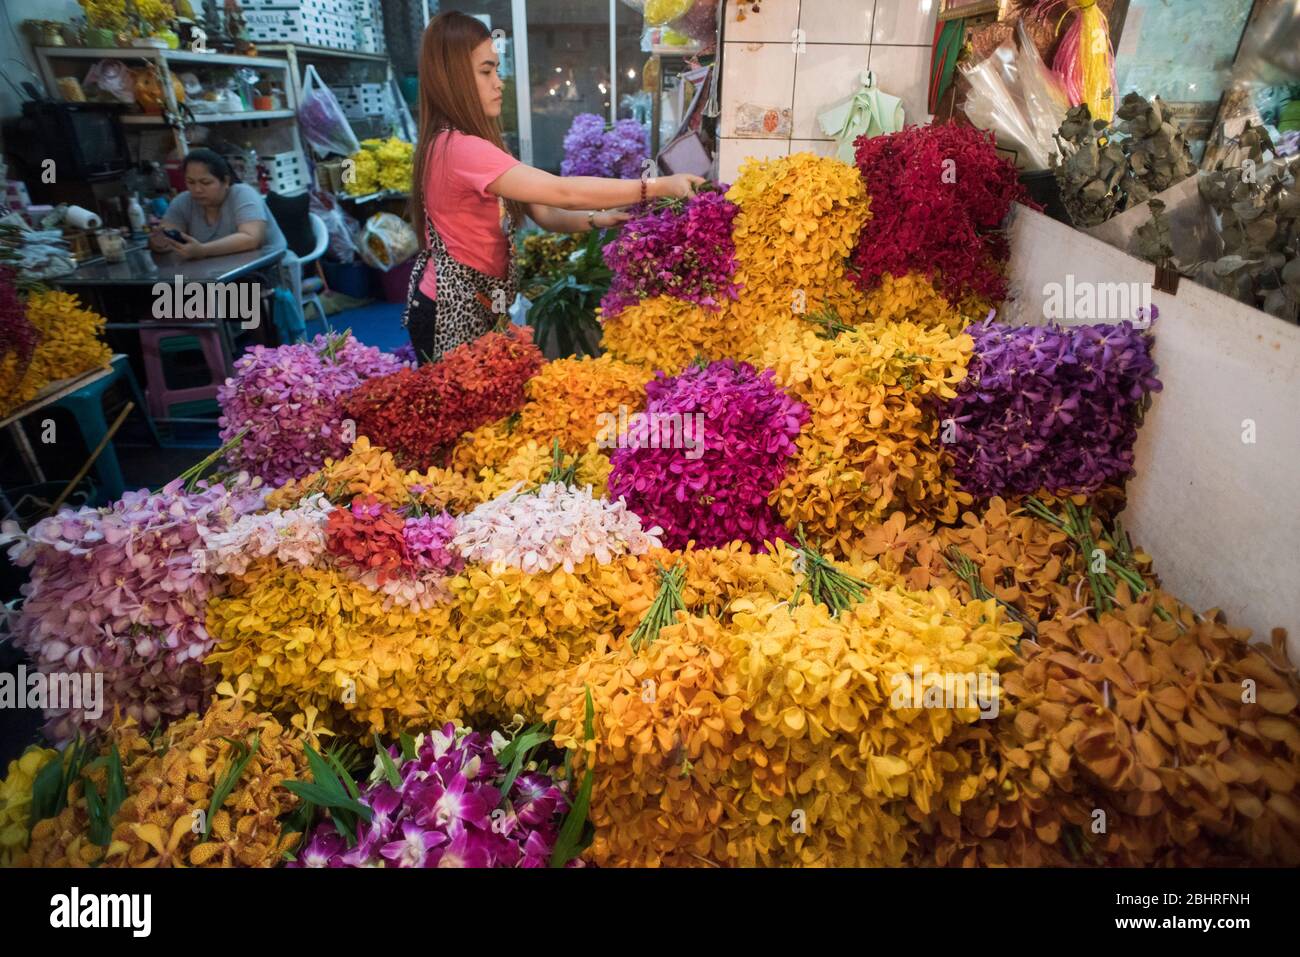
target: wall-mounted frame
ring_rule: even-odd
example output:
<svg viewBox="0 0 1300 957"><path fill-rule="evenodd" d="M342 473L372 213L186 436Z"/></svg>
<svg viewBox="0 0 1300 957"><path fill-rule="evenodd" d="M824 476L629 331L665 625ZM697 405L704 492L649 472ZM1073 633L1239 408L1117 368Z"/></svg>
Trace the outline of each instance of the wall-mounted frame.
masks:
<svg viewBox="0 0 1300 957"><path fill-rule="evenodd" d="M937 16L939 21L944 21L962 18L969 18L993 14L995 19L1001 19L1011 5L1011 0L941 0L941 5Z"/></svg>

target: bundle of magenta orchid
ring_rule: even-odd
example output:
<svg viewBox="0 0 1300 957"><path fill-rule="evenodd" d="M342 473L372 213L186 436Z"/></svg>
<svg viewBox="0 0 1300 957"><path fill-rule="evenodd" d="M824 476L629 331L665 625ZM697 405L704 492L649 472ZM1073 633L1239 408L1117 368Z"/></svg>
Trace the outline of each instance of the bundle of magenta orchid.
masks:
<svg viewBox="0 0 1300 957"><path fill-rule="evenodd" d="M450 724L377 752L374 771L363 789L351 800L331 782L323 791L334 794L343 811L315 827L290 867L544 867L550 864L570 802L563 787L541 770L524 771L530 750L548 737L535 727L511 740L495 732L491 737ZM304 787L291 781L290 789Z"/></svg>
<svg viewBox="0 0 1300 957"><path fill-rule="evenodd" d="M683 549L691 541L701 548L721 547L738 539L760 548L764 542L790 538L768 499L783 477L809 412L807 406L786 394L774 381L772 370L758 371L749 364L729 359L692 367L677 377L665 378L662 373L646 386L647 412L636 415L611 456L610 496L621 496L646 525L658 525L666 548Z"/></svg>

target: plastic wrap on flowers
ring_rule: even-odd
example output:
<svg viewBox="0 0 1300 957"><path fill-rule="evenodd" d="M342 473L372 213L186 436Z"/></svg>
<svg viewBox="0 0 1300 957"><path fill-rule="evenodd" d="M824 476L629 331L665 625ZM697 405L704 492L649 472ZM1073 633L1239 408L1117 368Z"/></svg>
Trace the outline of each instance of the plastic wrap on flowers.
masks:
<svg viewBox="0 0 1300 957"><path fill-rule="evenodd" d="M204 625L205 604L221 590L221 581L197 558L205 530L218 529L261 507L265 491L258 481L216 485L187 493L178 479L156 493L143 490L128 493L105 509L63 510L21 534L13 531L9 556L18 565L31 567L30 580L21 587L25 600L14 625L15 645L29 654L42 674L69 674L78 680L101 682L103 690L78 707L47 707L48 733L59 742L73 738L78 730L108 726L116 711L151 727L197 709L206 688L201 664L213 642Z"/></svg>
<svg viewBox="0 0 1300 957"><path fill-rule="evenodd" d="M690 200L655 204L623 225L617 237L604 248L603 256L613 275L609 289L601 301L601 318L606 322L628 306L660 295L691 302L715 313L725 300L736 299L739 291L733 279L736 268L735 248L732 239L732 225L739 208L725 197L726 183L714 189L698 192Z"/></svg>
<svg viewBox="0 0 1300 957"><path fill-rule="evenodd" d="M1095 491L1107 483L1120 482L1131 473L1139 417L1148 395L1161 388L1151 356L1152 339L1129 323L1072 326L1068 328L1015 327L989 322L969 327L975 343L968 376L942 414L955 424L953 440L948 445L961 486L977 496L1029 494L1042 489L1054 494Z"/></svg>
<svg viewBox="0 0 1300 957"><path fill-rule="evenodd" d="M233 696L215 701L202 716L188 715L159 739L160 751L130 723L113 731L108 746L118 751L125 793L121 806L110 810L111 835L104 845L95 844L86 795L87 785L105 794L107 772L101 767L73 786L69 806L55 817L42 820L33 827L31 846L22 862L25 866L198 867L276 867L299 835L284 830L280 819L298 806L299 800L281 784L302 775L307 767L301 736L269 715L247 709L234 688L222 688ZM241 760L244 767L218 806L211 807L223 780ZM113 789L110 781L106 789L111 802ZM194 811L205 812L201 821Z"/></svg>
<svg viewBox="0 0 1300 957"><path fill-rule="evenodd" d="M843 267L872 208L861 175L852 166L807 152L770 160L746 160L727 196L740 207L733 229L737 266L734 281L743 287L742 302L779 309L787 314L812 313L845 299L849 288Z"/></svg>
<svg viewBox="0 0 1300 957"><path fill-rule="evenodd" d="M1005 237L998 231L1012 203L1025 195L1013 163L998 155L991 134L973 127L944 124L915 126L884 136L858 138L855 158L872 200L872 217L862 231L852 261L863 290L873 289L886 273L899 277L913 272L930 278L953 304L973 296L998 303L1007 295L1004 268L1009 252Z"/></svg>
<svg viewBox="0 0 1300 957"><path fill-rule="evenodd" d="M427 508L459 511L471 508L481 500L476 483L455 471L434 467L422 473L399 468L391 452L374 445L364 435L358 437L346 456L336 460L328 458L321 469L301 479L287 483L267 495L267 505L273 508L289 508L314 495L321 495L330 502L349 503L354 497L370 495L391 506L408 506L414 503Z"/></svg>
<svg viewBox="0 0 1300 957"><path fill-rule="evenodd" d="M206 664L232 680L247 674L259 705L277 713L295 713L315 707L336 730L393 733L462 714L467 700L448 673L462 656L446 604L404 604L353 574L332 566L299 567L264 561L252 566L246 575L229 580L229 595L209 602L207 624L216 642Z"/></svg>
<svg viewBox="0 0 1300 957"><path fill-rule="evenodd" d="M942 402L955 396L954 386L963 379L972 343L968 335L952 336L941 327L922 328L908 322L860 327L828 340L811 331L770 342L768 355L778 383L809 408L812 417L799 436L797 457L772 499L780 516L791 528L800 522L831 552L846 555L857 538L895 510L952 522L971 496L959 490L946 464L939 412Z"/></svg>
<svg viewBox="0 0 1300 957"><path fill-rule="evenodd" d="M356 421L358 432L392 452L399 463L408 467L427 468L441 463L457 439L463 434L515 412L525 403L524 385L543 365L542 353L533 342L529 327L510 326L506 332L491 332L451 350L437 362L367 381L344 400L345 411Z"/></svg>
<svg viewBox="0 0 1300 957"><path fill-rule="evenodd" d="M807 407L784 393L774 382L771 371L758 372L748 364L725 359L647 384L647 412L634 416L611 456L610 494L624 498L635 513L664 529L664 542L668 548L681 548L691 541L707 548L738 540L758 546L787 535L767 500L783 477L802 425L809 419Z"/></svg>
<svg viewBox="0 0 1300 957"><path fill-rule="evenodd" d="M396 746L388 748L388 763L377 757L375 769L356 800L371 811L369 821L361 820L350 844L333 820L324 821L312 832L291 867L548 867L569 801L564 789L545 773L529 772L511 777L496 756L510 744L498 735L488 736L449 724L412 740L409 759Z"/></svg>
<svg viewBox="0 0 1300 957"><path fill-rule="evenodd" d="M398 358L362 344L349 336L318 336L311 342L269 348L257 345L235 362L235 375L219 387L217 398L221 409L221 438L226 442L247 427L243 441L228 454L233 467L245 468L276 486L305 475L320 467L326 458L343 456L356 436L345 427L341 400L369 377L389 375L405 366Z"/></svg>

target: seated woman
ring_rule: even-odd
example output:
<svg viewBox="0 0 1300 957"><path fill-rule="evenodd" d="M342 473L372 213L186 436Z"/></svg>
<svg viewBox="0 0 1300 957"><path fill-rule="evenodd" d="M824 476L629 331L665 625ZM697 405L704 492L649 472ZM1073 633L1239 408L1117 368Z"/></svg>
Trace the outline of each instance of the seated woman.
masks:
<svg viewBox="0 0 1300 957"><path fill-rule="evenodd" d="M287 248L284 236L261 195L251 186L235 182L232 168L226 159L211 149L197 147L186 155L183 165L187 189L173 200L162 218L161 227L150 234L149 245L155 252L172 252L187 260L227 255L260 249L275 250ZM184 240L177 241L165 235L165 228L179 231Z"/></svg>

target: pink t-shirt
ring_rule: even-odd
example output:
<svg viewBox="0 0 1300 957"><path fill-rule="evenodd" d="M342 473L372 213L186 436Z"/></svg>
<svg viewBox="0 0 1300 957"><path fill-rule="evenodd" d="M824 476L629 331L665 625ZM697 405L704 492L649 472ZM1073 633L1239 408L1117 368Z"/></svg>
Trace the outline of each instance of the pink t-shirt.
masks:
<svg viewBox="0 0 1300 957"><path fill-rule="evenodd" d="M503 279L508 273L510 247L503 223L504 206L497 196L487 192L487 186L520 161L483 138L450 130L433 140L431 159L426 168L425 195L426 211L454 259L481 272ZM431 299L436 299L436 277L434 263L430 257L420 283L420 290Z"/></svg>

